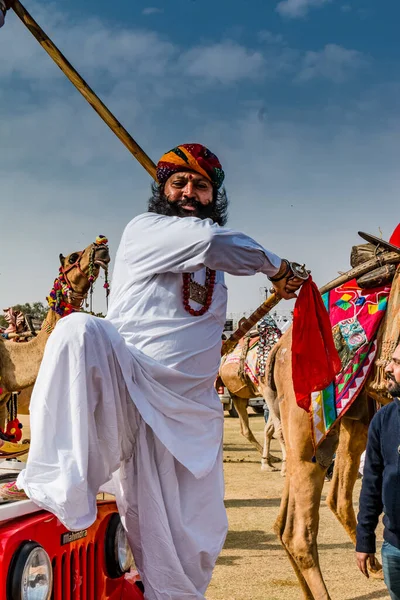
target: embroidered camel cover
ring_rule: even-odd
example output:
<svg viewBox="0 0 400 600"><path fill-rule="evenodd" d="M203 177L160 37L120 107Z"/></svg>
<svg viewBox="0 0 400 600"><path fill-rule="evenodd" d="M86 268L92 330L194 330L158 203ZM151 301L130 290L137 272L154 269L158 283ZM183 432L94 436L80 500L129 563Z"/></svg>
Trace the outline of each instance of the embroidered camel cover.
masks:
<svg viewBox="0 0 400 600"><path fill-rule="evenodd" d="M386 286L369 290L362 290L353 280L323 295L323 300L330 317L335 344L342 362L342 369L336 377L335 382L323 390L312 394L312 408L311 415L314 440L316 445L321 443L338 419L342 417L352 404L363 386L373 364L377 348L376 335L386 309L391 286Z"/></svg>

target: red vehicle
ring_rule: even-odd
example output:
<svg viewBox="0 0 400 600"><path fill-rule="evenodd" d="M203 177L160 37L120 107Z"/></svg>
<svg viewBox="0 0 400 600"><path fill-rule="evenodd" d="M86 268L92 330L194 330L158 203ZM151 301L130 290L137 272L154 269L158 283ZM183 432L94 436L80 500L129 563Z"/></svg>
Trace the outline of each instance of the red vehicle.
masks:
<svg viewBox="0 0 400 600"><path fill-rule="evenodd" d="M133 564L133 559L115 502L111 500L98 501L98 514L96 522L89 529L71 533L51 514L38 508L31 500L0 504L0 600L143 600L142 585Z"/></svg>

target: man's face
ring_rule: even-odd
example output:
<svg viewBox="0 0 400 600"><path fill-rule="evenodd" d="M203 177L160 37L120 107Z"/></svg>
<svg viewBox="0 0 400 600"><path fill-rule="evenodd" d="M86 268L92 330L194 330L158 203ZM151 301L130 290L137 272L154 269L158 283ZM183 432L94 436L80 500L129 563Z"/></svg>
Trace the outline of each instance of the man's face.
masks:
<svg viewBox="0 0 400 600"><path fill-rule="evenodd" d="M188 216L204 218L209 213L213 199L213 186L209 180L197 173L185 172L179 172L172 175L165 184L164 193L169 203L174 206L178 216Z"/></svg>
<svg viewBox="0 0 400 600"><path fill-rule="evenodd" d="M394 397L400 397L400 343L396 348L392 356L392 360L387 366L385 370L386 375L387 379L387 388L389 393Z"/></svg>

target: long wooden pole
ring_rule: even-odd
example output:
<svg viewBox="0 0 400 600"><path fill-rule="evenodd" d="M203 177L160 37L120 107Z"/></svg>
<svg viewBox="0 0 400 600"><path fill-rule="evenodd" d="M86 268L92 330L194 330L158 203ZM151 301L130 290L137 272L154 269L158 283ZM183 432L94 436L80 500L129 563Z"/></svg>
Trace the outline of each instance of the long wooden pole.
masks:
<svg viewBox="0 0 400 600"><path fill-rule="evenodd" d="M12 8L16 14L31 33L67 77L88 102L126 147L153 178L156 179L156 167L154 163L141 147L137 143L89 86L41 28L24 7L19 0L6 0L6 4L7 8Z"/></svg>
<svg viewBox="0 0 400 600"><path fill-rule="evenodd" d="M360 277L378 267L390 263L395 264L400 263L400 253L394 252L384 252L377 257L359 265L353 268L321 287L319 291L322 295L335 288L355 278ZM222 356L230 352L234 349L238 342L256 323L273 309L280 301L281 297L274 292L270 297L261 304L223 344L221 351Z"/></svg>

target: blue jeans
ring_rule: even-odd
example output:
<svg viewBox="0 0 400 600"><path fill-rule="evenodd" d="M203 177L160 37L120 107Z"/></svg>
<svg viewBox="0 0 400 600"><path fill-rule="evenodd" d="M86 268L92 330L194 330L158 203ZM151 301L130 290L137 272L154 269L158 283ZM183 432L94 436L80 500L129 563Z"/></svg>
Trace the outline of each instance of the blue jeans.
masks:
<svg viewBox="0 0 400 600"><path fill-rule="evenodd" d="M384 581L387 586L392 600L400 600L400 550L392 545L385 541L382 546L382 552L381 550L384 577Z"/></svg>

